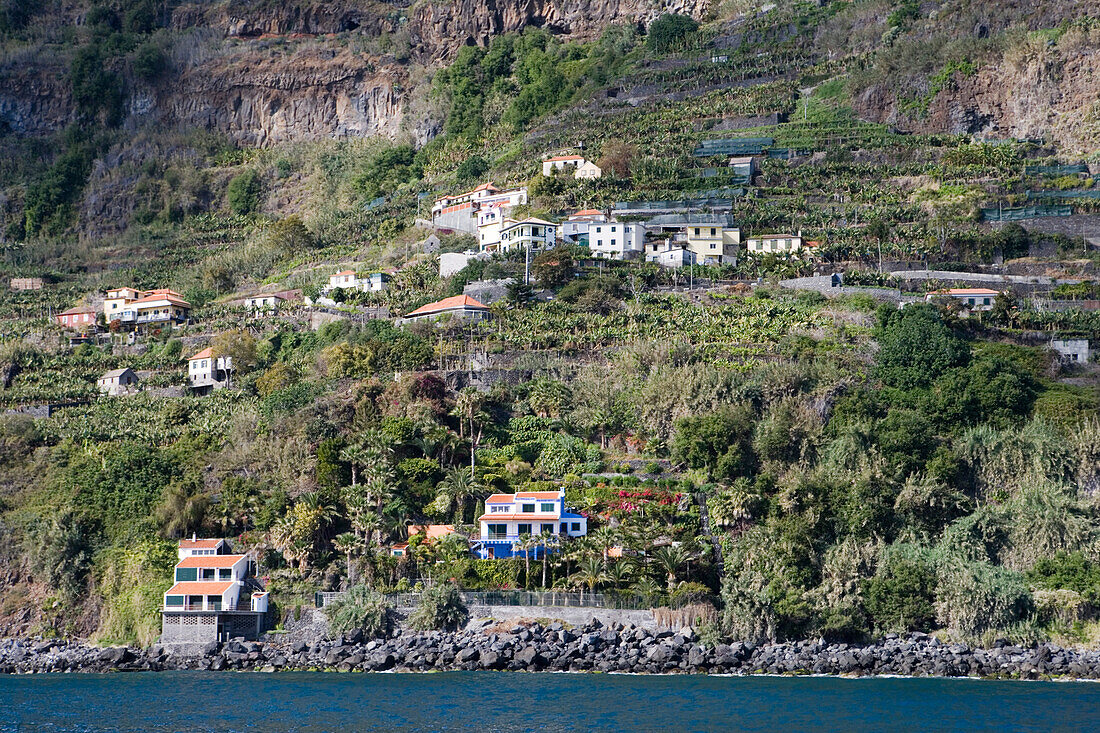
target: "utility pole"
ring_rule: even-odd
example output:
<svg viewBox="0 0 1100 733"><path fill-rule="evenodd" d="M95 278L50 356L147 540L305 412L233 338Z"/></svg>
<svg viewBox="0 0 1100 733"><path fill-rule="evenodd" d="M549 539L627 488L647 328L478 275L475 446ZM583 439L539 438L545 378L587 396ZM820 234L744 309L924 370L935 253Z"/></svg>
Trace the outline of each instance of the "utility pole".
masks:
<svg viewBox="0 0 1100 733"><path fill-rule="evenodd" d="M525 249L525 263L524 286L529 285L530 256L530 248L528 245Z"/></svg>

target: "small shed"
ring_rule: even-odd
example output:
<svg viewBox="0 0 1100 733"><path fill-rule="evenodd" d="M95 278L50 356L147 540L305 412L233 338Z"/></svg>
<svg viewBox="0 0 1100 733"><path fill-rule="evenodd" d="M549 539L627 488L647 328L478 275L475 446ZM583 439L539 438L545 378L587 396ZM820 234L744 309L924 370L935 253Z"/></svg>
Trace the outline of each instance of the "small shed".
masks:
<svg viewBox="0 0 1100 733"><path fill-rule="evenodd" d="M97 386L100 392L111 396L115 396L126 393L137 386L140 380L135 372L129 368L122 368L109 371L102 375L97 381Z"/></svg>

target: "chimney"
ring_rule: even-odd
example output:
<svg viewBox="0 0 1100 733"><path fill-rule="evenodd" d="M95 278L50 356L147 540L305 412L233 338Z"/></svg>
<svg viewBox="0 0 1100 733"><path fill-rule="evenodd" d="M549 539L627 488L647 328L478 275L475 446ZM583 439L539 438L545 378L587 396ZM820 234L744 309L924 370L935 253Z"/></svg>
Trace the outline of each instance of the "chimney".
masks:
<svg viewBox="0 0 1100 733"><path fill-rule="evenodd" d="M197 541L197 534L193 532L192 538L192 542L193 542Z"/></svg>

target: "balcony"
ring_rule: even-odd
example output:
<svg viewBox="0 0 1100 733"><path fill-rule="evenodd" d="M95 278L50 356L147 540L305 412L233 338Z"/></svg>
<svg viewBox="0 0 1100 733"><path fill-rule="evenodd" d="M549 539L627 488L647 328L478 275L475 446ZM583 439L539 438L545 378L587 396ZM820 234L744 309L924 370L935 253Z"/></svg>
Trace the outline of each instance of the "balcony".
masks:
<svg viewBox="0 0 1100 733"><path fill-rule="evenodd" d="M250 603L216 604L210 604L208 607L203 604L195 604L185 603L184 605L172 606L163 606L161 611L165 613L178 612L229 612L252 613L258 613Z"/></svg>

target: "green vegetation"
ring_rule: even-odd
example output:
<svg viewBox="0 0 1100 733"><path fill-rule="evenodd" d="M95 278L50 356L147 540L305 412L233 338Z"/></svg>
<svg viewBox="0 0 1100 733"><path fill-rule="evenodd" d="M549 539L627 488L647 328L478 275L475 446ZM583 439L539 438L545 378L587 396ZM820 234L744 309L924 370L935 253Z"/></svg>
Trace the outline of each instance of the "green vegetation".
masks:
<svg viewBox="0 0 1100 733"><path fill-rule="evenodd" d="M231 537L236 550L255 550L280 613L291 613L319 588L351 588L329 615L336 630L386 634L392 619L382 594L427 588L413 620L421 629L456 627L466 615L458 590L565 589L713 610L709 639L823 638L857 641L876 634L919 630L968 641L1094 638L1100 594L1097 565L1098 393L1090 365L1068 371L1036 344L1054 335L1100 338L1100 315L1083 310L1041 311L1005 295L989 311L963 318L952 304L881 306L866 296L834 298L779 289L776 279L844 269L847 284L899 289L892 261L956 270L1053 249L1081 260L1047 262L1056 277L1090 278L1096 262L1080 241L980 221L983 208L1026 203L1029 190L1086 191L1091 184L1053 142L991 141L958 134L905 134L906 124L930 124L939 103L1016 53L1024 67L1093 37L1077 26L1016 38L1010 22L974 39L972 9L943 5L941 28L914 3L791 2L731 21L723 4L704 22L666 13L641 34L633 24L611 25L584 43L535 27L464 46L433 75L400 29L380 40L349 31L313 38L202 40L233 63L300 51L358 55L363 68L399 59L410 124L392 139L321 139L250 148L216 133L147 125L128 112L141 95L157 96L199 40L162 27L166 10L147 0L94 4L79 25L44 35L44 4L0 2L0 33L12 59L34 44L55 44L74 110L72 126L39 139L1 129L0 275L44 277L43 290L0 290L0 407L71 403L46 416L0 415L0 568L13 584L3 620L19 618L28 632L90 634L108 642L152 641L177 538L193 533ZM417 224L436 197L487 181L530 188L525 214L547 217L629 201L727 200L743 234L799 229L820 243L815 258L754 257L680 273L642 262L590 262L583 247L482 259L444 280ZM174 287L195 305L192 324L73 346L51 316L115 286ZM523 536L517 558L475 560L467 544L490 493L558 489L590 522L586 539ZM261 289L300 289L312 299L339 269L393 272L385 293L332 290L325 324L289 301L276 316L254 317L234 301ZM391 319L483 279L514 279L488 321L395 324ZM234 361L229 388L201 398L154 391L185 383L187 357L205 347ZM728 156L695 157L704 139L769 137L753 179L729 171ZM605 171L599 180L539 175L542 156L578 146ZM100 398L95 378L121 366L142 371L144 394ZM862 120L872 87L896 102L897 127ZM1055 300L1094 299L1095 284L1053 287ZM443 253L476 247L470 235L439 233ZM427 540L409 525L453 523L456 534ZM467 386L483 363L507 377L476 389ZM701 279L741 281L687 294L676 290Z"/></svg>

